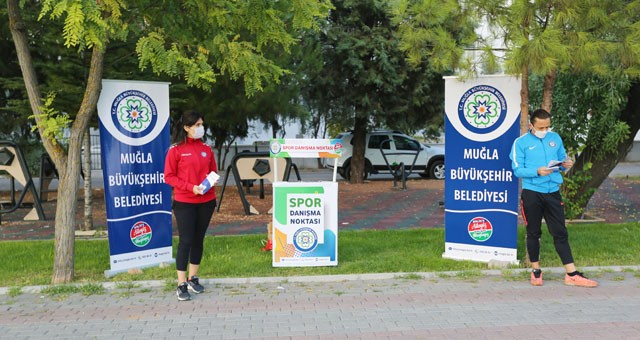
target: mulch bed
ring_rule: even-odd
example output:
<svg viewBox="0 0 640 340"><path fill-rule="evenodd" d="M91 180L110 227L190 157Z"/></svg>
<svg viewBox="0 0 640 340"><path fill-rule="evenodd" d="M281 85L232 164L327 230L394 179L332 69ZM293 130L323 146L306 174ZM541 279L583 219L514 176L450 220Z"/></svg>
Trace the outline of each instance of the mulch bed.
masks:
<svg viewBox="0 0 640 340"><path fill-rule="evenodd" d="M407 191L393 186L392 180L372 180L362 184L352 184L345 182L339 182L339 228L344 230L375 229L427 228L444 226L444 210L441 205L444 198L444 181L421 179L412 179L407 182ZM261 214L255 215L245 215L236 186L228 186L225 190L219 212L214 214L209 230L209 234L222 235L254 234L266 233L267 224L271 221L271 215L266 213L272 206L271 186L267 183L264 188L265 199L259 198L259 186L255 184L246 195L248 201ZM587 215L603 219L608 223L636 222L640 216L640 180L624 178L608 178L592 198L587 208ZM49 239L54 237L55 198L57 193L49 193L49 201L42 203L47 220L43 221L24 221L23 217L32 209L26 207L1 216L0 233L0 240ZM106 230L106 217L103 189L94 189L93 194L93 229ZM83 191L78 194L77 223L76 227L79 231L83 222L84 206ZM6 200L8 193L0 194L0 200ZM221 188L217 187L218 200L220 200Z"/></svg>

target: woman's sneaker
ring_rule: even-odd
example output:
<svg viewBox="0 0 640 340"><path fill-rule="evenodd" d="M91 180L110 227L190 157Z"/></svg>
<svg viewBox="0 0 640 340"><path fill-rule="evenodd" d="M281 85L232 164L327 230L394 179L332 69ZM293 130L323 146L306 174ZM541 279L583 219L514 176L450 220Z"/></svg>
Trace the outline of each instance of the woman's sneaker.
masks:
<svg viewBox="0 0 640 340"><path fill-rule="evenodd" d="M575 271L575 275L571 276L567 273L565 276L564 284L567 285L592 288L598 286L598 282L589 279L584 276L583 273Z"/></svg>
<svg viewBox="0 0 640 340"><path fill-rule="evenodd" d="M191 299L191 296L188 291L188 286L186 282L182 282L184 283L179 284L176 290L176 293L179 301L187 301Z"/></svg>
<svg viewBox="0 0 640 340"><path fill-rule="evenodd" d="M199 283L199 279L197 276L193 276L187 282L189 290L196 294L200 294L200 293L204 292L205 288L201 285Z"/></svg>
<svg viewBox="0 0 640 340"><path fill-rule="evenodd" d="M530 281L531 285L536 286L542 286L543 284L542 274L541 270L535 270L531 272L531 276Z"/></svg>

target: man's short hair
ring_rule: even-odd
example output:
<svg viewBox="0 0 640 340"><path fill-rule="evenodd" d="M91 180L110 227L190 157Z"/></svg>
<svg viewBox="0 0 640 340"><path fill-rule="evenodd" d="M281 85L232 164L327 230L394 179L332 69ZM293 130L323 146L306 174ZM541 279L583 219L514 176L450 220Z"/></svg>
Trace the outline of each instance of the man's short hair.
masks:
<svg viewBox="0 0 640 340"><path fill-rule="evenodd" d="M550 119L551 117L550 113L543 109L536 109L530 116L530 123L533 124L534 124L535 120L538 119L542 120L546 119Z"/></svg>

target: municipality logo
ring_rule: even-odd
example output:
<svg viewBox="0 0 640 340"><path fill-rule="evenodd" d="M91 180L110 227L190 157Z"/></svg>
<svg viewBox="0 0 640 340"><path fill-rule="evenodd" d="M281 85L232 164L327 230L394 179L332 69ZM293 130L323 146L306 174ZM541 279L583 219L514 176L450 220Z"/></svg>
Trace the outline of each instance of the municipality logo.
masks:
<svg viewBox="0 0 640 340"><path fill-rule="evenodd" d="M333 146L334 148L334 152L338 155L340 155L342 153L343 149L343 146L341 138L340 140L332 141Z"/></svg>
<svg viewBox="0 0 640 340"><path fill-rule="evenodd" d="M298 250L302 252L309 252L315 249L318 243L318 238L316 233L312 228L304 227L299 229L295 232L293 237L294 247Z"/></svg>
<svg viewBox="0 0 640 340"><path fill-rule="evenodd" d="M487 85L479 85L471 88L464 93L459 102L458 107L458 112L459 118L463 125L472 132L481 133L489 133L498 128L505 119L507 114L507 104L504 95L494 87Z"/></svg>
<svg viewBox="0 0 640 340"><path fill-rule="evenodd" d="M130 230L130 239L133 244L137 247L143 247L149 244L151 240L152 236L152 230L151 226L147 223L143 221L139 221L134 224Z"/></svg>
<svg viewBox="0 0 640 340"><path fill-rule="evenodd" d="M474 240L478 242L484 242L491 238L494 230L492 223L487 219L483 217L476 217L469 221L467 228L470 237Z"/></svg>
<svg viewBox="0 0 640 340"><path fill-rule="evenodd" d="M282 149L281 143L279 141L275 140L271 142L270 147L270 153L276 155L280 153Z"/></svg>
<svg viewBox="0 0 640 340"><path fill-rule="evenodd" d="M129 137L138 138L144 137L153 130L157 122L157 111L156 106L151 97L142 91L134 90L127 90L116 96L111 107L111 117L115 126L119 132Z"/></svg>

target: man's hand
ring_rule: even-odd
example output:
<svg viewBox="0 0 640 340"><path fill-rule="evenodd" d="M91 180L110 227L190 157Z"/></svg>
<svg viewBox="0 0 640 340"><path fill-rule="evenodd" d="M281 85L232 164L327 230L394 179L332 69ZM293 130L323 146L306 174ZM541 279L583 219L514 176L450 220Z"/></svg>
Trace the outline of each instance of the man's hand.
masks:
<svg viewBox="0 0 640 340"><path fill-rule="evenodd" d="M572 167L574 163L572 159L568 158L563 161L562 166L566 169L568 169Z"/></svg>
<svg viewBox="0 0 640 340"><path fill-rule="evenodd" d="M544 166L537 169L537 172L539 176L546 176L552 173L554 170Z"/></svg>

